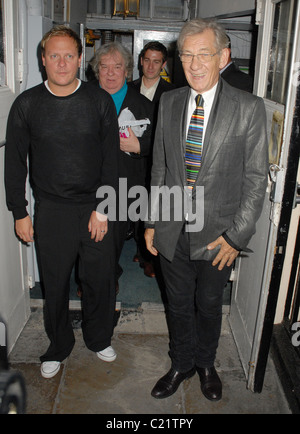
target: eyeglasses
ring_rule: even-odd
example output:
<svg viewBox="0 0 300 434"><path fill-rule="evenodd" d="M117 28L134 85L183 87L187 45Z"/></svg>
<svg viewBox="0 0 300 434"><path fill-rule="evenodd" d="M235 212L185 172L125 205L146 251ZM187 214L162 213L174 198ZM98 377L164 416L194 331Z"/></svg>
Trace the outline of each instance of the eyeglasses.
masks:
<svg viewBox="0 0 300 434"><path fill-rule="evenodd" d="M217 51L217 52L213 54L207 53L196 54L184 53L180 53L179 57L180 57L182 63L193 63L191 62L195 59L193 58L196 57L198 62L204 63L208 63L211 62L213 57L219 53L219 51Z"/></svg>

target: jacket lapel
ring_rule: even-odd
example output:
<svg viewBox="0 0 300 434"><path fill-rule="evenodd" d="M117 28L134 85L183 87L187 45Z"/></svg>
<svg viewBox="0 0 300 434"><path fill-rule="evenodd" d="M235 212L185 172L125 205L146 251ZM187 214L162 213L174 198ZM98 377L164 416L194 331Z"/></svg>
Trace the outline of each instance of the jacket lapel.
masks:
<svg viewBox="0 0 300 434"><path fill-rule="evenodd" d="M175 93L172 109L172 120L171 129L172 127L171 136L173 144L178 143L178 138L180 138L180 142L178 148L174 151L176 155L175 157L177 161L178 171L179 172L181 181L183 186L186 185L185 155L185 139L184 141L186 126L186 109L190 92L190 87L182 88L182 92Z"/></svg>
<svg viewBox="0 0 300 434"><path fill-rule="evenodd" d="M229 129L233 121L237 106L233 99L227 97L223 89L222 78L219 83L208 123L204 141L203 158L202 166L199 172L196 182L198 183L205 177L208 170L215 158L227 135Z"/></svg>
<svg viewBox="0 0 300 434"><path fill-rule="evenodd" d="M224 141L234 117L237 109L237 105L231 97L227 95L223 85L223 80L220 79L217 89L216 94L210 116L205 135L203 154L203 162L196 181L197 184L201 183ZM174 93L174 97L171 112L171 117L172 121L170 134L172 143L177 143L180 137L180 143L178 148L174 149L179 174L183 186L187 185L186 184L185 153L186 115L186 111L188 104L188 100L190 96L190 87L178 89L178 92Z"/></svg>

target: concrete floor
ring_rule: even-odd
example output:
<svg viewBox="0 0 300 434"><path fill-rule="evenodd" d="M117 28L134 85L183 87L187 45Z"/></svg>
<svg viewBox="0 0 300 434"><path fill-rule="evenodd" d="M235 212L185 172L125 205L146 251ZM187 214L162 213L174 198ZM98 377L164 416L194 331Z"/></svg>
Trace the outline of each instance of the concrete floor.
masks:
<svg viewBox="0 0 300 434"><path fill-rule="evenodd" d="M271 360L268 365L263 392L255 395L247 389L244 375L228 323L228 316L224 313L222 332L217 358L216 366L223 383L223 399L216 403L206 400L200 391L198 374L182 383L175 395L163 400L157 400L151 397L150 392L156 382L171 367L168 355L168 336L164 313L159 305L145 304L137 311L122 311L115 332L112 344L117 353L117 358L112 364L99 360L95 354L87 349L83 342L80 324L75 315L73 323L77 342L72 353L64 363L58 375L50 380L43 379L40 374L39 356L48 348L48 339L44 333L42 308L32 308L32 314L9 357L10 369L19 371L24 377L27 390L27 414L91 414L114 415L176 415L181 418L185 415L210 414L290 414L290 411ZM114 420L108 416L107 421Z"/></svg>

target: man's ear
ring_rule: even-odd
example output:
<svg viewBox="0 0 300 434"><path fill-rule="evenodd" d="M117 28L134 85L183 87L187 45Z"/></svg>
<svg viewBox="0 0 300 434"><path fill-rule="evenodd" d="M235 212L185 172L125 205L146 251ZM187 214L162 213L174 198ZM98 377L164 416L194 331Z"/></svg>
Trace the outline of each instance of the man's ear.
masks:
<svg viewBox="0 0 300 434"><path fill-rule="evenodd" d="M225 48L221 51L220 58L220 64L219 66L220 70L224 68L227 64L230 56L230 50L229 48Z"/></svg>

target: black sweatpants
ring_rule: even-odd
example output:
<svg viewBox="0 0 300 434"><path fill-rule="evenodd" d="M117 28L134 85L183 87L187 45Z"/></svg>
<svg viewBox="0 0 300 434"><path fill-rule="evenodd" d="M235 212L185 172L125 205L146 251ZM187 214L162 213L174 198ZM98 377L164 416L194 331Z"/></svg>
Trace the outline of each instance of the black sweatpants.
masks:
<svg viewBox="0 0 300 434"><path fill-rule="evenodd" d="M115 303L116 299L115 280L116 249L113 222L109 222L108 231L103 240L97 243L91 239L91 235L88 230L88 224L91 214L94 209L94 204L76 205L59 204L46 200L41 200L36 204L35 227L35 237L42 280L45 290L45 328L50 341L50 345L46 353L40 358L42 362L47 361L63 361L72 351L75 341L72 327L69 316L69 305L70 277L76 260L79 255L79 277L83 291L82 302L82 311L83 317L82 326L83 336L86 346L94 352L100 351L110 345L113 331Z"/></svg>

